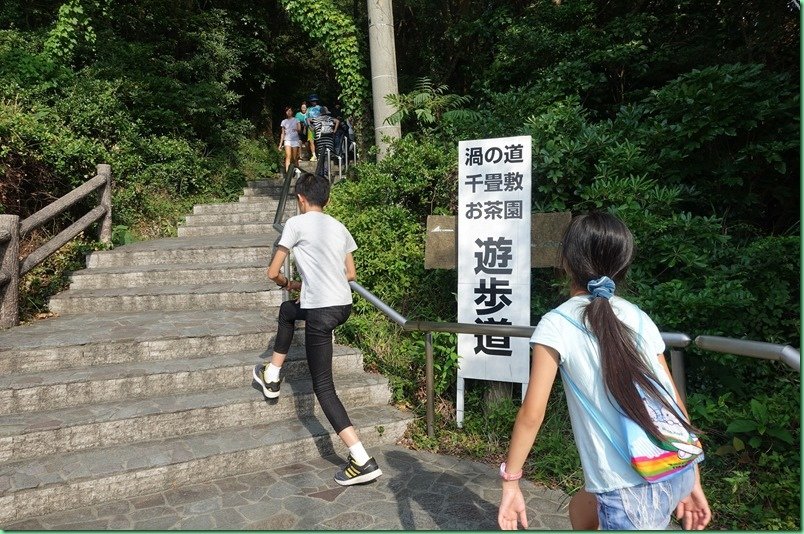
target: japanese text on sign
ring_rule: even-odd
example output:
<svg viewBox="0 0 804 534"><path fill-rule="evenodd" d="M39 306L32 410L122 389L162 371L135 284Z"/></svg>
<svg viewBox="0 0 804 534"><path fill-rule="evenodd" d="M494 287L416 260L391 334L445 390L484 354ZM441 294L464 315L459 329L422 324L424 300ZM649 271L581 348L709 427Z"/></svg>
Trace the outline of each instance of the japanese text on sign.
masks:
<svg viewBox="0 0 804 534"><path fill-rule="evenodd" d="M458 321L482 324L530 325L530 253L531 137L521 137L464 141L459 144L458 244L459 300ZM460 359L459 378L467 378L528 383L528 340L498 336L461 334L459 338L458 350Z"/></svg>

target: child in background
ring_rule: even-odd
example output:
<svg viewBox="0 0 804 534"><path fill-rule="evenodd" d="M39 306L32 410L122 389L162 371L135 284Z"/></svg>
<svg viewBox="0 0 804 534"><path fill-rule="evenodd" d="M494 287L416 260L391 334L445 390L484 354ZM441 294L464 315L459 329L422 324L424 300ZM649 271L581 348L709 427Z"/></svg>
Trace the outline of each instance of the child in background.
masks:
<svg viewBox="0 0 804 534"><path fill-rule="evenodd" d="M309 145L308 136L309 135L306 121L307 115L306 116L307 108L306 102L302 102L300 105L300 111L296 113L295 117L299 122L301 126L300 133L301 149L303 149ZM303 150L301 150L299 155L300 159L309 159L310 156L305 156L302 154ZM313 153L313 147L309 146L310 155Z"/></svg>
<svg viewBox="0 0 804 534"><path fill-rule="evenodd" d="M298 164L301 141L299 136L301 128L301 125L294 115L291 106L285 107L285 114L286 118L281 122L281 131L279 145L281 151L284 145L285 155L285 171L287 171L291 163Z"/></svg>
<svg viewBox="0 0 804 534"><path fill-rule="evenodd" d="M527 529L526 509L518 479L543 420L550 391L559 368L562 372L573 432L581 460L586 488L572 497L568 512L574 529L585 530L666 529L674 510L686 530L702 530L711 520L710 508L701 486L697 460L666 479L651 483L637 473L609 439L584 403L591 403L610 428L616 428L622 412L653 436L658 431L634 384L654 399L663 394L657 389L664 389L688 418L671 378L663 354L665 346L658 328L638 307L614 294L617 285L624 279L633 258L633 238L627 227L613 215L596 213L574 218L562 239L562 264L571 281L571 298L542 318L531 337L532 365L529 386L515 422L506 463L501 464L502 494L497 521L502 529L515 530L518 521ZM681 422L689 430L694 430L686 420Z"/></svg>
<svg viewBox="0 0 804 534"><path fill-rule="evenodd" d="M320 114L321 110L318 97L316 94L311 94L308 98L309 105L306 114L306 121L308 132L308 138L310 145L312 155L310 161L315 162L317 161L317 151L315 137L312 125L311 120L315 118Z"/></svg>
<svg viewBox="0 0 804 534"><path fill-rule="evenodd" d="M266 398L278 398L281 384L280 371L291 344L296 320L305 320L305 349L315 394L328 420L349 451L347 466L335 474L335 482L344 486L364 483L375 479L382 474L374 458L370 457L362 444L334 388L332 367L333 351L333 330L346 321L351 313L352 297L349 281L355 280L356 276L352 253L357 247L353 238L343 224L322 211L329 199L330 183L326 178L304 172L298 178L294 189L300 214L289 219L286 223L275 254L268 269L268 277L284 289L302 291L299 299L286 301L280 306L277 335L271 360L268 365L258 364L253 371L253 377L261 387ZM279 271L292 248L302 282L293 281Z"/></svg>

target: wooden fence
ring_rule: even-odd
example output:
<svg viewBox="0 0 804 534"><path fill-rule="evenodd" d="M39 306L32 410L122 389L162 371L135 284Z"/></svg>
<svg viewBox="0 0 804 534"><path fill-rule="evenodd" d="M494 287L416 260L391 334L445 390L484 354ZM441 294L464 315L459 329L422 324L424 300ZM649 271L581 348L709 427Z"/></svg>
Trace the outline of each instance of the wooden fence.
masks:
<svg viewBox="0 0 804 534"><path fill-rule="evenodd" d="M17 215L0 215L0 328L8 328L19 324L18 306L20 278L102 217L99 232L100 242L111 243L112 226L111 185L111 170L109 164L97 164L97 175L80 186L27 218L21 221ZM85 215L25 257L20 259L19 252L20 240L25 238L29 233L62 213L68 208L103 187L98 205Z"/></svg>

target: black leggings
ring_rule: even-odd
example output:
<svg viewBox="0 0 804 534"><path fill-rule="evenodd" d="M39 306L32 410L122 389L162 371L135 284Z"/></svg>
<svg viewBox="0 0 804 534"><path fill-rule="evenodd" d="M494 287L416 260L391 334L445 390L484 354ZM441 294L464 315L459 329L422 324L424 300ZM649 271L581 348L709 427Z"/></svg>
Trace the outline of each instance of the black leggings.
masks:
<svg viewBox="0 0 804 534"><path fill-rule="evenodd" d="M337 433L352 425L347 413L335 390L332 370L333 348L332 334L336 327L346 322L351 312L351 305L325 307L321 308L302 309L299 302L292 300L283 302L280 307L277 333L274 351L281 354L287 354L289 350L295 328L295 320L306 320L305 333L306 356L312 379L314 393L328 420Z"/></svg>

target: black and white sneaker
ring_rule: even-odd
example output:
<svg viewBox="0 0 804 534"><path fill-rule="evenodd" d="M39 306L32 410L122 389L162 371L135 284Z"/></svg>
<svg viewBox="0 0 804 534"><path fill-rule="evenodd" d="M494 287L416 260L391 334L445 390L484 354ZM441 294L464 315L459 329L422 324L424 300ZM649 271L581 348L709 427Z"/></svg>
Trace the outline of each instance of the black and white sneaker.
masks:
<svg viewBox="0 0 804 534"><path fill-rule="evenodd" d="M281 376L278 381L267 382L264 375L265 373L266 364L257 364L253 370L253 379L261 386L263 394L266 398L273 399L278 398L280 393L280 385L282 380Z"/></svg>
<svg viewBox="0 0 804 534"><path fill-rule="evenodd" d="M373 457L371 458L362 466L357 465L351 455L349 455L347 466L334 475L334 481L340 485L345 486L367 483L381 476L382 472Z"/></svg>

